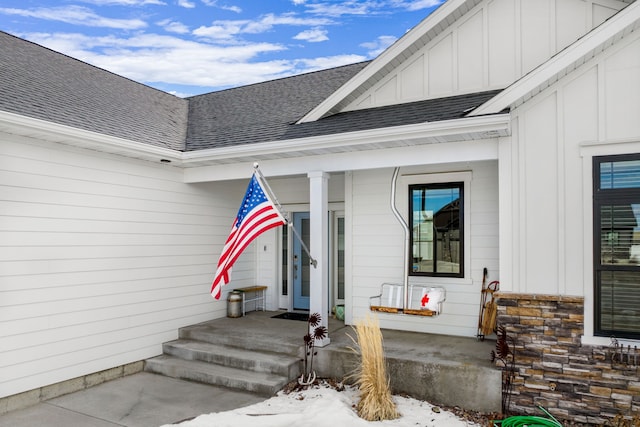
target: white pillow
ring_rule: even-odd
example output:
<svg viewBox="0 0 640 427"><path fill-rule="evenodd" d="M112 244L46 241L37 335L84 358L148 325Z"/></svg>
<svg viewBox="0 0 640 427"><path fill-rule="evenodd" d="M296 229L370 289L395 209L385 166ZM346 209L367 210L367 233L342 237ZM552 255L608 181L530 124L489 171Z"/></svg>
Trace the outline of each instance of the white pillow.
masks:
<svg viewBox="0 0 640 427"><path fill-rule="evenodd" d="M444 290L437 288L423 289L423 296L421 299L421 308L433 311L438 312L440 307L439 304L444 298Z"/></svg>

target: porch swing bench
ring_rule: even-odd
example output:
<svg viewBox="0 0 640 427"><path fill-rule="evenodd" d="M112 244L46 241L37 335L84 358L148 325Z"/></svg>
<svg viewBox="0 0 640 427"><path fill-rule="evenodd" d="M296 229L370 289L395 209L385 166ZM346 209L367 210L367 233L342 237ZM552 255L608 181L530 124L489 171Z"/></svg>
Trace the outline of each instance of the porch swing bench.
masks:
<svg viewBox="0 0 640 427"><path fill-rule="evenodd" d="M370 310L378 312L407 314L408 315L435 316L441 313L442 309L442 304L446 298L446 292L444 288L440 286L435 286L412 284L408 286L408 307L403 309L404 295L404 286L401 284L389 283L382 283L380 294L370 297Z"/></svg>

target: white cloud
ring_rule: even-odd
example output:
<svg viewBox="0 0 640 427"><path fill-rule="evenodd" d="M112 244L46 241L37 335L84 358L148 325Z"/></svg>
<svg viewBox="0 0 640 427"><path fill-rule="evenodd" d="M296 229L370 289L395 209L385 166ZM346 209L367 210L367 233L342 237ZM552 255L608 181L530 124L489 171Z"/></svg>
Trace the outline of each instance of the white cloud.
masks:
<svg viewBox="0 0 640 427"><path fill-rule="evenodd" d="M301 18L291 13L282 15L268 14L263 16L257 21L253 21L245 26L245 32L250 33L261 33L269 30L278 25L299 26L312 26L327 25L333 22L325 18Z"/></svg>
<svg viewBox="0 0 640 427"><path fill-rule="evenodd" d="M430 8L442 4L445 0L378 0L350 0L337 2L317 1L310 3L306 0L291 0L296 5L305 5L309 12L317 15L335 17L350 15L355 15L359 16L389 13L389 8L404 9L410 11L416 11Z"/></svg>
<svg viewBox="0 0 640 427"><path fill-rule="evenodd" d="M188 0L178 0L177 2L178 6L180 6L186 8L195 8L196 6L197 5L193 2Z"/></svg>
<svg viewBox="0 0 640 427"><path fill-rule="evenodd" d="M235 36L241 34L258 34L266 32L279 25L296 26L316 26L332 24L334 22L325 18L302 18L298 17L293 14L284 14L282 15L268 14L261 17L257 20L226 20L214 21L211 26L202 26L194 30L193 34L202 37L221 40L230 40Z"/></svg>
<svg viewBox="0 0 640 427"><path fill-rule="evenodd" d="M282 46L269 43L259 43L236 46L219 46L185 40L175 37L150 34L144 34L126 38L118 38L113 36L101 37L90 37L78 34L47 34L40 33L26 35L27 39L99 67L140 82L152 83L157 82L182 85L214 87L243 85L291 74L293 67L292 62L283 60L263 61L253 61L258 54L283 50Z"/></svg>
<svg viewBox="0 0 640 427"><path fill-rule="evenodd" d="M361 47L368 49L368 54L370 58L374 58L378 56L396 41L398 37L392 36L383 36L379 36L375 41L360 44Z"/></svg>
<svg viewBox="0 0 640 427"><path fill-rule="evenodd" d="M231 11L237 13L242 13L242 9L240 7L236 6L220 6L221 9Z"/></svg>
<svg viewBox="0 0 640 427"><path fill-rule="evenodd" d="M368 59L360 55L350 54L345 55L341 55L304 59L299 59L298 62L302 65L295 74L306 72L322 70L365 61Z"/></svg>
<svg viewBox="0 0 640 427"><path fill-rule="evenodd" d="M208 6L217 7L223 10L226 10L231 11L236 13L240 13L244 10L238 6L232 5L219 5L217 0L201 0L204 5Z"/></svg>
<svg viewBox="0 0 640 427"><path fill-rule="evenodd" d="M194 30L193 34L200 37L222 40L230 40L236 35L242 32L243 27L250 22L246 20L239 20L235 21L216 21L210 26L202 26Z"/></svg>
<svg viewBox="0 0 640 427"><path fill-rule="evenodd" d="M376 13L376 9L380 7L379 3L371 1L365 1L352 0L333 3L304 3L310 13L322 16L337 17L345 15L368 15Z"/></svg>
<svg viewBox="0 0 640 427"><path fill-rule="evenodd" d="M198 94L182 92L174 90L170 90L166 93L169 93L175 96L182 98L190 97L191 96L196 95Z"/></svg>
<svg viewBox="0 0 640 427"><path fill-rule="evenodd" d="M117 5L126 6L133 6L156 5L166 5L165 1L157 0L76 0L80 2L88 3L100 6L119 6Z"/></svg>
<svg viewBox="0 0 640 427"><path fill-rule="evenodd" d="M270 43L252 43L223 46L191 41L168 35L142 34L130 37L120 38L114 36L98 37L91 37L79 34L61 34L34 33L21 36L44 46L123 76L146 84L161 83L165 85L179 85L217 89L225 87L234 87L363 61L368 58L358 55L341 55L316 58L273 59L261 61L257 59L261 54L285 50L283 46Z"/></svg>
<svg viewBox="0 0 640 427"><path fill-rule="evenodd" d="M431 8L438 5L442 4L446 0L419 0L415 1L397 0L393 0L392 3L393 7L403 8L410 11L416 11Z"/></svg>
<svg viewBox="0 0 640 427"><path fill-rule="evenodd" d="M327 30L319 28L315 28L306 30L299 33L295 36L293 38L297 40L302 40L310 42L320 42L324 41L329 40L327 34Z"/></svg>
<svg viewBox="0 0 640 427"><path fill-rule="evenodd" d="M94 13L90 8L72 5L63 7L26 9L4 8L0 8L0 14L16 15L47 20L59 21L71 24L93 27L100 27L129 30L145 28L147 23L139 19L116 19L100 16Z"/></svg>
<svg viewBox="0 0 640 427"><path fill-rule="evenodd" d="M288 0L290 13L270 13L258 16L222 14L221 9L239 13L243 11L234 3L243 4L237 0L74 0L101 6L116 5L124 6L167 5L172 6L134 9L133 12L155 17L147 22L142 19L114 19L109 16L118 9L122 12L125 8L101 9L89 5L45 8L0 8L0 20L2 14L28 17L61 22L88 27L105 27L102 37L68 33L24 34L20 36L55 50L140 82L163 88L173 89L172 85L182 85L177 90L183 95L191 89L198 92L236 86L359 62L375 57L397 39L392 36L382 36L373 41L356 46L358 34L342 44L330 54L317 58L305 56L322 54L309 48L307 43L317 43L329 40L329 30L343 21L339 16L346 16L353 22L365 20L372 15L397 12L401 9L416 8L440 3L440 0L348 0L344 1L314 0ZM234 19L194 22L178 16L176 5L188 8L196 7L212 16L220 15L246 19ZM157 34L146 33L148 25L153 25ZM132 10L127 8L124 17L130 18ZM348 54L356 50L363 54ZM75 32L85 31L78 27ZM200 25L209 21L211 25Z"/></svg>
<svg viewBox="0 0 640 427"><path fill-rule="evenodd" d="M190 31L188 26L182 23L177 21L173 21L169 19L165 19L156 23L160 26L166 31L171 32L179 34L186 34Z"/></svg>

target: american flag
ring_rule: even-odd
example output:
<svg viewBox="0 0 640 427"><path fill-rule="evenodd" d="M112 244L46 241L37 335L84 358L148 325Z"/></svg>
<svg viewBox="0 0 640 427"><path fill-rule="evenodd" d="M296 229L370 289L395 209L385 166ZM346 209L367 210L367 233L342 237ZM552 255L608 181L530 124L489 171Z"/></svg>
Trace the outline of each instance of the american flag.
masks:
<svg viewBox="0 0 640 427"><path fill-rule="evenodd" d="M246 193L232 227L230 235L227 239L220 257L210 293L215 299L219 299L221 294L221 287L230 281L231 268L244 249L260 234L270 229L287 223L284 218L266 194L259 180L254 172Z"/></svg>

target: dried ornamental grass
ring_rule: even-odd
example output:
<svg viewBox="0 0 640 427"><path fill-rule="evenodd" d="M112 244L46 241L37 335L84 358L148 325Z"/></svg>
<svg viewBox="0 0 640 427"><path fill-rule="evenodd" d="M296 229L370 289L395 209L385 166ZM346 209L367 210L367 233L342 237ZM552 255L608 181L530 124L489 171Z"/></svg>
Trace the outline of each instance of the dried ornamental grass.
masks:
<svg viewBox="0 0 640 427"><path fill-rule="evenodd" d="M386 363L382 345L383 339L377 319L368 315L364 320L356 322L355 329L357 336L357 344L361 358L361 363L353 375L356 379L356 383L359 387L360 400L356 407L359 418L369 421L393 420L400 417L390 391L389 380L386 370Z"/></svg>

